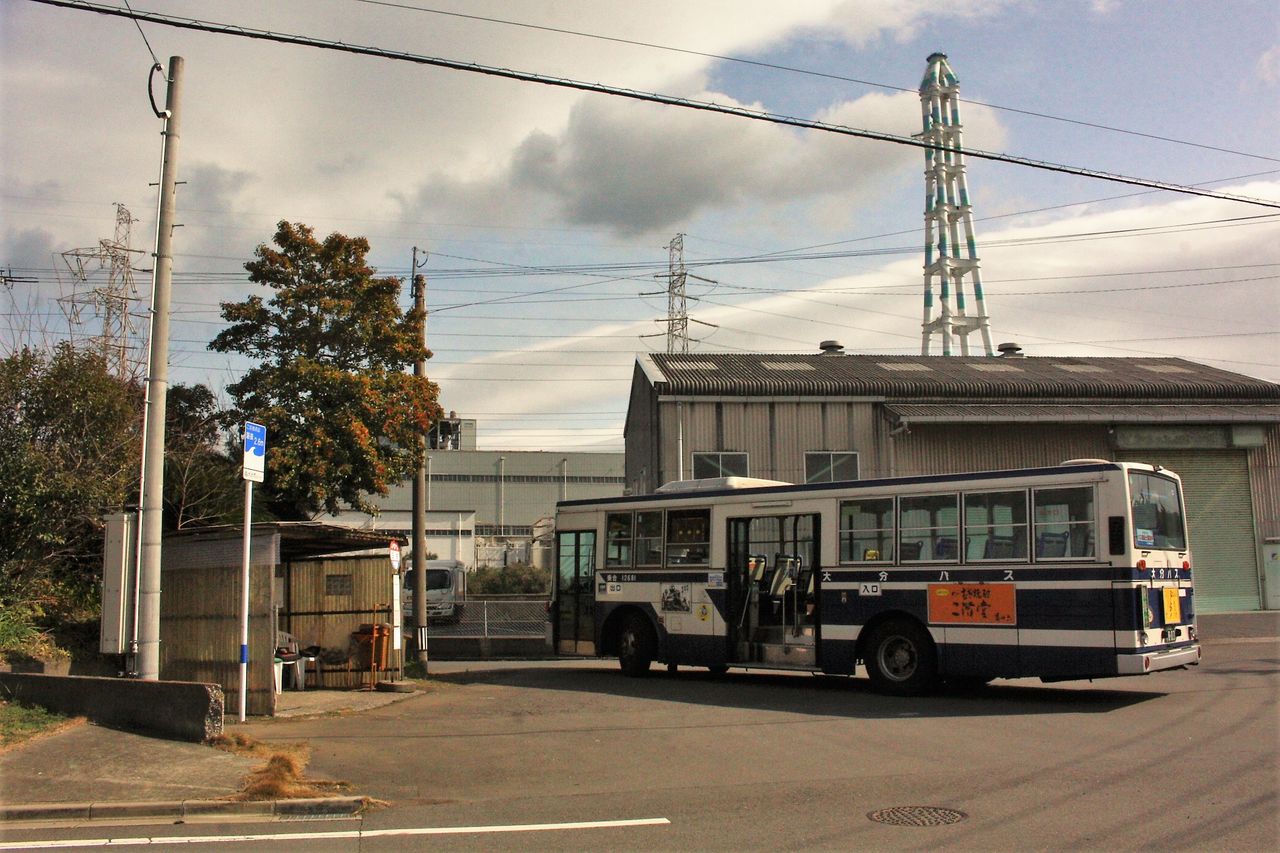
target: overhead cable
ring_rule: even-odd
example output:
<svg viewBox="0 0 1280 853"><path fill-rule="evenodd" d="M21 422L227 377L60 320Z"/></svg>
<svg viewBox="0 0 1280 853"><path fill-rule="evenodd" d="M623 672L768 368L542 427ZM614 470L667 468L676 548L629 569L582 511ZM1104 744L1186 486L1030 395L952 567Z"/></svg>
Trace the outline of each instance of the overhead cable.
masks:
<svg viewBox="0 0 1280 853"><path fill-rule="evenodd" d="M757 110L541 74L361 45L147 12L139 12L82 0L29 0L35 3L96 13L179 28L387 59L612 96L752 120L923 149L944 150L935 144L912 137L788 116ZM1037 160L1020 156L967 148L965 154L970 157L1041 170L1183 194L1206 197L1280 210L1280 201L1255 198L1200 189L1190 186Z"/></svg>

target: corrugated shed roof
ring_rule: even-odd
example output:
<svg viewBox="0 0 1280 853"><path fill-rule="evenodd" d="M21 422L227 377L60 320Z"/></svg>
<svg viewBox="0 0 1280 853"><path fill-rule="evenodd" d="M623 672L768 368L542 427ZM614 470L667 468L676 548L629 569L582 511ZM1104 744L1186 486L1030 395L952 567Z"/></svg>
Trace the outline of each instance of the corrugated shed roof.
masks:
<svg viewBox="0 0 1280 853"><path fill-rule="evenodd" d="M273 521L252 523L252 533L256 535L266 532L279 532L281 559L286 561L374 546L386 546L390 539L404 540L385 531L360 530L345 526L313 521ZM243 526L226 524L186 529L165 534L165 541L176 540L190 541L235 539L243 535Z"/></svg>
<svg viewBox="0 0 1280 853"><path fill-rule="evenodd" d="M1256 401L1280 400L1280 385L1177 358L966 357L796 354L655 354L648 356L658 371L647 371L659 395L730 396L858 396L916 400L959 398L968 399L1027 399L1223 400Z"/></svg>

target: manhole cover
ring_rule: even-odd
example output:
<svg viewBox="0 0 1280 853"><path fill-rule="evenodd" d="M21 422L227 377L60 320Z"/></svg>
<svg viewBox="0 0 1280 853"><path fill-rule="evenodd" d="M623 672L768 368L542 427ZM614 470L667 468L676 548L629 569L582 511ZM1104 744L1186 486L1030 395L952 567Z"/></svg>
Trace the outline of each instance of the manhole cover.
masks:
<svg viewBox="0 0 1280 853"><path fill-rule="evenodd" d="M968 816L963 812L949 808L921 806L901 806L882 809L868 813L868 818L874 821L890 825L918 827L937 826L952 824L965 820Z"/></svg>

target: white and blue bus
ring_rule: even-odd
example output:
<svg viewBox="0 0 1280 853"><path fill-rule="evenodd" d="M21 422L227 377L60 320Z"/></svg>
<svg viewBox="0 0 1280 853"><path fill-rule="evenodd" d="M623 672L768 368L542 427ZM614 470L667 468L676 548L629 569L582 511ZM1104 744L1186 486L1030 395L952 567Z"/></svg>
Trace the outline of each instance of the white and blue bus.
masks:
<svg viewBox="0 0 1280 853"><path fill-rule="evenodd" d="M730 667L795 670L852 675L861 662L877 690L910 695L927 692L942 682L978 684L994 679L1032 676L1051 681L1135 675L1199 664L1191 562L1180 479L1172 472L1146 464L1075 459L1055 467L800 485L733 477L672 483L651 495L560 502L556 513L557 566L552 605L553 639L560 654L618 656L623 673L642 676L654 661L726 671Z"/></svg>

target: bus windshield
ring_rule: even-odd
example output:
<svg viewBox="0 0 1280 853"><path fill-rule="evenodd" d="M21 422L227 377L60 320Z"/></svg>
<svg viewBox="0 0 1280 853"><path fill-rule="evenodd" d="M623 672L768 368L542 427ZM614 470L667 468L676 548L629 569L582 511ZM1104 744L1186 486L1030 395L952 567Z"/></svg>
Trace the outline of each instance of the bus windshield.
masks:
<svg viewBox="0 0 1280 853"><path fill-rule="evenodd" d="M1178 485L1174 480L1152 473L1130 470L1129 479L1132 521L1135 547L1142 549L1186 550L1186 539Z"/></svg>

